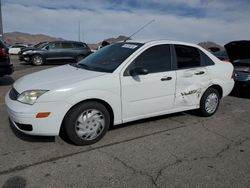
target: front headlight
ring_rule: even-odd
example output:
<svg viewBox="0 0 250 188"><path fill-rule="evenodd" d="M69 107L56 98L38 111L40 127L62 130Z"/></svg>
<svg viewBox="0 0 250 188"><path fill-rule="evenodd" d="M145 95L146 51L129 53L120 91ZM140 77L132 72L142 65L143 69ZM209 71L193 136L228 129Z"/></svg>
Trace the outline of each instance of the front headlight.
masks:
<svg viewBox="0 0 250 188"><path fill-rule="evenodd" d="M29 91L25 91L21 93L17 99L18 101L26 104L33 105L39 97L48 91L49 90L27 90Z"/></svg>

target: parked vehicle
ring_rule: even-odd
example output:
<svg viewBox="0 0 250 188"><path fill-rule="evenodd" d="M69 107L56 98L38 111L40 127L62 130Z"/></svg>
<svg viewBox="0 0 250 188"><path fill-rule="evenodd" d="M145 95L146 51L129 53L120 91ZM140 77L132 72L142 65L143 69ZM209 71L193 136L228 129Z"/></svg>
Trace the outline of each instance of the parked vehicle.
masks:
<svg viewBox="0 0 250 188"><path fill-rule="evenodd" d="M234 71L235 73L234 78L236 85L237 86L250 88L250 41L234 41L225 45L229 58L232 63L234 67Z"/></svg>
<svg viewBox="0 0 250 188"><path fill-rule="evenodd" d="M203 116L212 116L218 108L221 98L227 96L231 91L234 85L232 64L221 61L211 54L197 45L181 42L161 40L146 42L123 42L109 45L97 51L78 63L61 66L28 75L16 81L5 97L5 101L10 118L16 128L27 134L34 135L58 135L63 129L74 144L79 145L92 144L100 140L111 126L140 119L166 114L189 110L198 109Z"/></svg>
<svg viewBox="0 0 250 188"><path fill-rule="evenodd" d="M27 45L21 44L18 44L10 46L9 50L9 54L15 55L19 55L18 54L21 50L22 49L27 47Z"/></svg>
<svg viewBox="0 0 250 188"><path fill-rule="evenodd" d="M48 42L42 42L38 43L32 46L29 46L20 50L19 54L18 52L19 60L20 61L24 61L23 53L31 50L42 49L46 44L47 46Z"/></svg>
<svg viewBox="0 0 250 188"><path fill-rule="evenodd" d="M4 44L4 42L0 40L0 77L2 77L6 75L11 75L13 73L14 69L13 70L13 65L10 61L9 55L9 51L8 47Z"/></svg>
<svg viewBox="0 0 250 188"><path fill-rule="evenodd" d="M90 48L86 44L81 42L67 41L52 41L54 42L49 42L40 46L37 48L31 49L23 52L20 55L19 59L23 60L27 62L31 62L34 65L42 65L48 61L53 60L53 61L58 60L60 60L60 62L64 61L68 61L68 60L77 62L88 56L91 52Z"/></svg>
<svg viewBox="0 0 250 188"><path fill-rule="evenodd" d="M230 62L230 60L226 51L224 49L223 51L219 51L211 53L214 55L218 58L223 61Z"/></svg>

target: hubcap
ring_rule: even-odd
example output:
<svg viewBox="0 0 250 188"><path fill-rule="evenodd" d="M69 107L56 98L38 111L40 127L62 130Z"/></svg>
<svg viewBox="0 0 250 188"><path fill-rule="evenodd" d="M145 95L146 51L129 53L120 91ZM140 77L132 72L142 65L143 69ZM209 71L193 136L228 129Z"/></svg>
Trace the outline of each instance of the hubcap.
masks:
<svg viewBox="0 0 250 188"><path fill-rule="evenodd" d="M41 57L37 56L35 56L33 60L34 60L34 63L38 65L42 64L43 61Z"/></svg>
<svg viewBox="0 0 250 188"><path fill-rule="evenodd" d="M215 112L216 109L218 104L218 97L215 93L211 93L207 98L205 104L205 108L207 112L211 114L211 113Z"/></svg>
<svg viewBox="0 0 250 188"><path fill-rule="evenodd" d="M93 109L89 109L81 113L76 122L75 127L76 132L79 138L83 139L84 140L92 140L96 138L101 134L105 127L105 121L104 116L99 110Z"/></svg>

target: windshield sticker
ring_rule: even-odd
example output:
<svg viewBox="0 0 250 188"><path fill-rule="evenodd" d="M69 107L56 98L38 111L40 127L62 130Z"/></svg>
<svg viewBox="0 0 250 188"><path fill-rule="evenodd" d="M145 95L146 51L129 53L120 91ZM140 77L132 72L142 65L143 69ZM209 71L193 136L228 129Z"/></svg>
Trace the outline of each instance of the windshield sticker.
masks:
<svg viewBox="0 0 250 188"><path fill-rule="evenodd" d="M138 45L130 44L125 44L121 47L126 48L135 49L137 46Z"/></svg>

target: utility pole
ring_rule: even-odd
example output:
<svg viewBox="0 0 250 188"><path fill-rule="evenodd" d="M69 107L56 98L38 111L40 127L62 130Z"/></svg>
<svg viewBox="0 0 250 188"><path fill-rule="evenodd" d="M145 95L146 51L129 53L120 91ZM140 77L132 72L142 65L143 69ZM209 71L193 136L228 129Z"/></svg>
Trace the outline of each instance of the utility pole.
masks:
<svg viewBox="0 0 250 188"><path fill-rule="evenodd" d="M3 30L2 17L2 4L1 0L0 1L0 39L3 40Z"/></svg>
<svg viewBox="0 0 250 188"><path fill-rule="evenodd" d="M81 24L79 20L78 22L78 40L80 43L81 39Z"/></svg>

